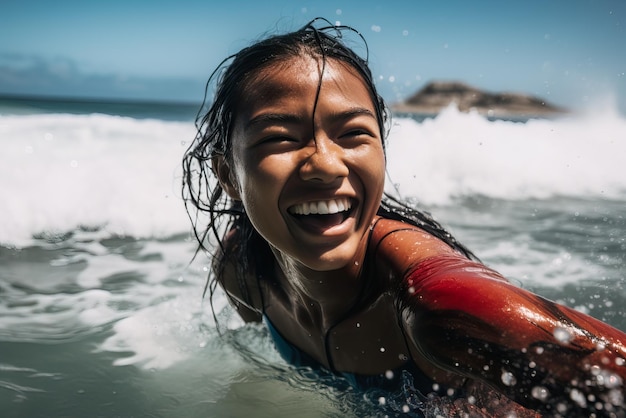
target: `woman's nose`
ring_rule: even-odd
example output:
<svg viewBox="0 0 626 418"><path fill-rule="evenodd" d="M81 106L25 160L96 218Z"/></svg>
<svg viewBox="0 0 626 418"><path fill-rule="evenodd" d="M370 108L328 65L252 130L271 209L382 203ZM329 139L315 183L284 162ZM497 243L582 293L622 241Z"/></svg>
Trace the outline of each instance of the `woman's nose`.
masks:
<svg viewBox="0 0 626 418"><path fill-rule="evenodd" d="M345 149L329 138L316 138L311 145L313 151L307 158L300 170L301 178L306 181L317 181L329 183L339 178L348 177L349 170L345 163L344 158Z"/></svg>

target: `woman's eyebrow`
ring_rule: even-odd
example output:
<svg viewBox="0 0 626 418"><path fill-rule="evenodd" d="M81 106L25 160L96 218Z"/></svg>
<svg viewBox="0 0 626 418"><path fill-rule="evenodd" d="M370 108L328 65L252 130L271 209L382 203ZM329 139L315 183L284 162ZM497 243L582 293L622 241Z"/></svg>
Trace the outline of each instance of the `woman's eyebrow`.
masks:
<svg viewBox="0 0 626 418"><path fill-rule="evenodd" d="M302 122L303 118L300 116L294 114L284 113L264 113L251 118L245 125L245 130L250 129L258 125L266 125L276 123L292 123L294 124Z"/></svg>
<svg viewBox="0 0 626 418"><path fill-rule="evenodd" d="M354 118L360 116L368 116L376 120L378 119L375 114L369 109L362 107L354 107L338 112L333 113L329 116L332 122L339 122Z"/></svg>

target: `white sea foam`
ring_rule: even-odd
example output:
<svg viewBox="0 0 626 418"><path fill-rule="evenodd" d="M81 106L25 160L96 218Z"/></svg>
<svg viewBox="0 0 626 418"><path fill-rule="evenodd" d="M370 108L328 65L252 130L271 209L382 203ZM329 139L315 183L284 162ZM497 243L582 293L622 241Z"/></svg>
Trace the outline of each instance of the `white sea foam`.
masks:
<svg viewBox="0 0 626 418"><path fill-rule="evenodd" d="M99 226L109 233L141 237L156 237L189 231L189 224L180 195L180 161L188 142L194 137L194 129L191 123L142 120L102 115L30 115L26 116L0 116L0 188L3 192L3 203L0 207L0 244L19 246L29 244L33 235L45 232L68 232L79 226ZM446 204L454 197L476 194L509 199L558 195L620 197L626 195L626 173L622 166L626 158L626 120L612 111L553 120L532 120L525 123L490 121L476 114L464 114L450 107L437 117L420 123L404 118L395 119L388 146L389 173L403 196L415 197L426 204Z"/></svg>
<svg viewBox="0 0 626 418"><path fill-rule="evenodd" d="M622 198L626 195L626 171L622 168L626 157L626 120L610 109L598 113L563 117L557 120L535 119L524 123L505 121L489 121L480 115L461 113L451 106L435 118L420 123L406 119L398 119L394 124L388 145L390 177L402 195L412 197L429 204L446 204L454 197L479 194L491 197L510 199L543 198L556 195Z"/></svg>
<svg viewBox="0 0 626 418"><path fill-rule="evenodd" d="M126 354L114 361L114 365L120 366L134 364L140 364L143 368L154 369L161 369L166 368L187 358L192 354L201 350L210 336L202 332L201 324L208 321L208 315L207 308L202 305L199 292L188 289L175 297L162 303L146 307L136 311L131 315L116 322L114 326L114 334L105 340L99 348L101 350Z"/></svg>
<svg viewBox="0 0 626 418"><path fill-rule="evenodd" d="M89 253L103 256L91 260L78 277L78 284L88 289L107 277L107 265L114 265L118 272L125 263L131 271L146 272L145 276L156 276L147 270L161 268L158 263L138 265L113 254L93 240L95 234L105 237L112 233L143 237L159 237L190 230L180 197L180 159L194 132L192 123L168 122L99 115L31 115L27 116L0 116L0 185L5 197L0 208L0 244L20 246L28 245L33 235L43 232L75 231L75 241ZM580 196L625 197L626 173L621 166L626 159L626 120L607 106L593 114L569 116L556 120L532 120L526 123L490 121L476 114L464 114L451 107L437 117L420 123L404 118L396 118L388 144L389 175L403 195L414 197L427 204L446 204L455 196L478 194L508 199L539 198L558 194ZM79 225L104 227L100 232L88 232L87 242L80 244L82 232L74 230Z"/></svg>
<svg viewBox="0 0 626 418"><path fill-rule="evenodd" d="M194 137L193 125L188 123L141 120L101 115L31 115L0 117L0 188L3 192L3 203L0 207L0 243L20 246L28 243L32 235L47 231L68 232L80 225L103 227L111 233L140 237L165 235L188 230L188 222L180 197L180 160L185 148L183 143Z"/></svg>

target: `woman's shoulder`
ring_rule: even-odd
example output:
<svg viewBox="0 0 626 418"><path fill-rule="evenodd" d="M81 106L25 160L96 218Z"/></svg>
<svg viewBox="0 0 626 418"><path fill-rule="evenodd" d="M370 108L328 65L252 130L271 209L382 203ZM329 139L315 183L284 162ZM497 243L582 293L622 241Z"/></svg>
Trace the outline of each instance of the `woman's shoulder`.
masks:
<svg viewBox="0 0 626 418"><path fill-rule="evenodd" d="M374 256L388 265L396 273L401 274L424 260L441 255L460 255L458 252L440 239L415 225L397 220L380 217L373 222L369 246Z"/></svg>
<svg viewBox="0 0 626 418"><path fill-rule="evenodd" d="M450 245L416 225L406 222L398 220L381 217L377 217L373 223L370 244L379 248L389 247L394 245L394 251L405 252L409 249L417 251L416 255L423 255L427 256L429 252L440 253L457 253Z"/></svg>

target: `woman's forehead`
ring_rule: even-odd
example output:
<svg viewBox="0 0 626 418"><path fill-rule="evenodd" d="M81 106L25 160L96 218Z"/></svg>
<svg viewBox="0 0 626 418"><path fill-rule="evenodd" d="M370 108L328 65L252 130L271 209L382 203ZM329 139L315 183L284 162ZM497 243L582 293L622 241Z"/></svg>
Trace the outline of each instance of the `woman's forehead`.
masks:
<svg viewBox="0 0 626 418"><path fill-rule="evenodd" d="M305 55L306 56L296 56L274 61L263 66L255 72L251 72L248 80L246 84L246 88L254 88L257 86L265 84L281 84L314 82L319 83L321 77L327 79L341 77L356 77L365 84L361 76L350 64L333 58L324 58Z"/></svg>
<svg viewBox="0 0 626 418"><path fill-rule="evenodd" d="M362 76L349 64L332 58L320 58L308 56L298 56L266 65L249 78L241 93L243 100L242 105L251 105L256 101L266 102L290 95L296 95L301 92L312 89L316 91L321 84L322 89L326 85L333 84L346 91L346 95L350 93L348 86L354 87L359 85L360 96L366 97L371 104L371 93Z"/></svg>

